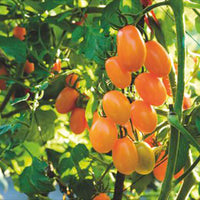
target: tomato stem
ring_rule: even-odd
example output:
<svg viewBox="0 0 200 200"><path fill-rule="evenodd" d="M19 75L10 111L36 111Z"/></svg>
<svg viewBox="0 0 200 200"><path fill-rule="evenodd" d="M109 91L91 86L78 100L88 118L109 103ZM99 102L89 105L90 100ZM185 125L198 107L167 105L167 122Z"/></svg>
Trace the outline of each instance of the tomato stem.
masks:
<svg viewBox="0 0 200 200"><path fill-rule="evenodd" d="M139 139L137 133L134 129L133 126L131 118L130 120L131 128L133 133L136 140L137 142Z"/></svg>
<svg viewBox="0 0 200 200"><path fill-rule="evenodd" d="M168 199L168 197L172 188L172 181L175 170L176 163L178 151L180 134L174 126L175 125L181 120L182 107L184 90L184 78L185 56L185 34L184 21L183 12L184 14L183 0L170 0L170 5L173 11L175 18L175 22L177 34L178 57L178 79L177 88L176 92L174 109L177 116L173 114L169 116L169 121L173 116L177 117L177 119L175 123L171 125L171 132L169 144L169 156L168 160L167 169L164 181L162 185L161 192L159 198L159 200L164 200ZM191 140L195 138L190 138Z"/></svg>
<svg viewBox="0 0 200 200"><path fill-rule="evenodd" d="M115 188L113 200L121 200L122 198L123 193L123 189L125 177L125 175L120 173L120 172L117 171L116 177Z"/></svg>

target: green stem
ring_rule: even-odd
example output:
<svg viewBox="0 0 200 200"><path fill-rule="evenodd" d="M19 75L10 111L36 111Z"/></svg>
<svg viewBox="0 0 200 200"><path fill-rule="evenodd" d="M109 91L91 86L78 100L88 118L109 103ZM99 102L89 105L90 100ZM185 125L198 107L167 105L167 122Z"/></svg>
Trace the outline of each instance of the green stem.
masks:
<svg viewBox="0 0 200 200"><path fill-rule="evenodd" d="M176 95L174 109L176 113L178 116L178 123L180 119L181 121L182 106L184 90L184 78L185 56L185 36L184 21L183 12L184 14L183 0L170 0L170 5L174 13L177 35L178 57L178 79ZM161 192L159 197L158 200L164 200L168 199L170 193L172 188L172 181L175 170L179 144L179 133L176 129L175 127L171 126L171 132L169 144L169 149L167 169L164 181L162 185ZM169 118L172 116L174 115L170 115Z"/></svg>
<svg viewBox="0 0 200 200"><path fill-rule="evenodd" d="M175 115L170 115L168 119L169 123L175 128L181 132L188 141L189 142L195 147L196 147L199 152L200 152L200 146L196 140L187 130L188 129L185 129L179 121L177 116Z"/></svg>
<svg viewBox="0 0 200 200"><path fill-rule="evenodd" d="M168 112L163 110L157 109L156 108L156 113L159 115L166 117L168 116Z"/></svg>
<svg viewBox="0 0 200 200"><path fill-rule="evenodd" d="M146 8L142 10L142 12L138 14L138 16L135 21L134 23L137 24L141 19L144 15L153 9L158 7L163 6L169 5L169 1L161 1L163 2L156 3L147 7Z"/></svg>
<svg viewBox="0 0 200 200"><path fill-rule="evenodd" d="M184 179L190 174L200 161L200 155L195 161L184 173L185 174L182 174L179 178L174 181L174 185L176 185Z"/></svg>
<svg viewBox="0 0 200 200"><path fill-rule="evenodd" d="M104 172L100 178L97 182L101 182L105 176L113 166L113 163L112 163L110 164L109 164Z"/></svg>
<svg viewBox="0 0 200 200"><path fill-rule="evenodd" d="M187 199L188 196L192 188L196 182L196 180L195 176L193 172L191 172L184 180L184 182L178 195L176 199L177 200L183 200ZM187 159L185 168L189 168L191 167L192 157L190 153L190 151L187 155Z"/></svg>
<svg viewBox="0 0 200 200"><path fill-rule="evenodd" d="M136 140L137 142L139 140L137 132L135 131L133 127L132 120L130 118L131 129L133 133Z"/></svg>
<svg viewBox="0 0 200 200"><path fill-rule="evenodd" d="M173 68L172 68L169 75L170 84L172 92L173 102L175 102L176 92L176 85L175 72Z"/></svg>
<svg viewBox="0 0 200 200"><path fill-rule="evenodd" d="M200 4L199 3L195 3L190 1L184 1L184 6L190 8L195 8L193 9L197 8L195 9L200 9Z"/></svg>

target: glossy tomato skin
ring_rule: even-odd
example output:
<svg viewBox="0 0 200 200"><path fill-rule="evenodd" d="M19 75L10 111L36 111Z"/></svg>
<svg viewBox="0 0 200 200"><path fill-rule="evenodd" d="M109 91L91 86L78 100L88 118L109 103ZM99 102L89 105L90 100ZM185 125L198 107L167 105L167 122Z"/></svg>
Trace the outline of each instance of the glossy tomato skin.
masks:
<svg viewBox="0 0 200 200"><path fill-rule="evenodd" d="M86 128L87 126L87 122L85 116L85 109L81 108L77 108L73 109L73 110L71 114L70 121L70 128L73 133L78 134L82 133Z"/></svg>
<svg viewBox="0 0 200 200"><path fill-rule="evenodd" d="M147 43L146 41L147 56L146 54L145 66L148 70L150 72L159 77L167 76L170 72L171 68L171 62L168 54L162 45L155 41L148 41Z"/></svg>
<svg viewBox="0 0 200 200"><path fill-rule="evenodd" d="M77 82L78 76L77 74L71 73L73 74L69 74L66 78L65 81L66 79L66 84L69 86L74 87L74 85L77 89L79 87L79 83ZM76 82L76 87L75 85Z"/></svg>
<svg viewBox="0 0 200 200"><path fill-rule="evenodd" d="M185 110L189 109L192 105L190 97L188 95L184 95L183 100L183 110Z"/></svg>
<svg viewBox="0 0 200 200"><path fill-rule="evenodd" d="M120 63L120 59L116 56L114 57L112 57L106 60L105 66L107 74L113 84L117 87L123 89L127 87L131 84L132 77L130 72L126 71L122 68L122 64Z"/></svg>
<svg viewBox="0 0 200 200"><path fill-rule="evenodd" d="M62 114L68 113L68 112L72 111L75 107L76 101L79 95L79 93L74 89L69 87L65 87L59 94L57 98L55 103L55 107L57 111L58 112Z"/></svg>
<svg viewBox="0 0 200 200"><path fill-rule="evenodd" d="M123 137L125 138L118 139L115 143L113 148L112 153L113 162L115 166L119 172L126 175L130 175L133 171L135 171L138 161L138 155L137 150L134 143L127 137Z"/></svg>
<svg viewBox="0 0 200 200"><path fill-rule="evenodd" d="M6 88L6 81L2 79L0 79L0 90L5 90ZM7 75L7 72L5 67L3 66L1 66L0 69L0 75Z"/></svg>
<svg viewBox="0 0 200 200"><path fill-rule="evenodd" d="M93 147L97 152L102 153L107 153L112 150L114 144L117 139L118 135L118 131L116 126L114 122L111 119L107 118L99 117L93 124L91 128L89 133L89 137Z"/></svg>
<svg viewBox="0 0 200 200"><path fill-rule="evenodd" d="M99 194L92 199L94 200L110 200L110 197L105 193L101 193Z"/></svg>
<svg viewBox="0 0 200 200"><path fill-rule="evenodd" d="M162 81L164 85L168 96L172 97L172 92L170 83L169 78L169 76L164 76L162 79Z"/></svg>
<svg viewBox="0 0 200 200"><path fill-rule="evenodd" d="M17 38L22 41L25 39L26 31L27 30L23 27L16 26L13 30L13 35L16 39Z"/></svg>
<svg viewBox="0 0 200 200"><path fill-rule="evenodd" d="M131 119L134 126L136 128L140 131L145 134L148 133L150 133L155 130L157 123L157 114L153 107L145 103L144 101L140 100L135 100L131 105Z"/></svg>
<svg viewBox="0 0 200 200"><path fill-rule="evenodd" d="M26 72L28 74L32 73L35 69L34 63L32 63L27 60L26 61L24 67L24 72Z"/></svg>
<svg viewBox="0 0 200 200"><path fill-rule="evenodd" d="M128 99L124 96L121 92L113 90L106 93L103 98L103 108L106 115L107 116L112 119L115 123L122 125L126 123L130 118L131 110L131 106Z"/></svg>
<svg viewBox="0 0 200 200"><path fill-rule="evenodd" d="M136 143L136 147L138 155L138 163L136 167L136 172L139 174L145 175L151 173L153 171L155 164L155 156L153 151L149 145L145 142L138 142L140 143Z"/></svg>
<svg viewBox="0 0 200 200"><path fill-rule="evenodd" d="M54 64L52 69L55 71L60 72L61 70L61 60L60 59L56 59L56 62Z"/></svg>
<svg viewBox="0 0 200 200"><path fill-rule="evenodd" d="M161 80L154 75L150 73L142 73L138 75L135 80L135 86L138 93L143 100L148 104L156 106L160 106L161 105L165 102L167 93L165 88L164 85Z"/></svg>
<svg viewBox="0 0 200 200"><path fill-rule="evenodd" d="M118 56L122 64L122 67L127 71L135 72L139 70L141 68L145 61L146 55L146 48L145 43L139 31L135 26L131 25L127 25L118 31L117 38L117 50Z"/></svg>

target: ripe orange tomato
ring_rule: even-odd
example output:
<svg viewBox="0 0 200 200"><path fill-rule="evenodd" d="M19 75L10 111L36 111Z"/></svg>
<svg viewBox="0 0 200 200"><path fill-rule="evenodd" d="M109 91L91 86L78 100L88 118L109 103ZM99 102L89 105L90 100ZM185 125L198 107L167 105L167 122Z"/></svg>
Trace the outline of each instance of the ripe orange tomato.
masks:
<svg viewBox="0 0 200 200"><path fill-rule="evenodd" d="M139 31L135 26L131 25L127 25L118 31L117 38L117 48L118 56L122 64L122 66L125 70L129 71L134 72L138 71L142 66L144 64L146 56L146 48L145 43Z"/></svg>
<svg viewBox="0 0 200 200"><path fill-rule="evenodd" d="M61 60L60 59L56 59L56 62L53 64L53 68L51 68L55 71L60 72L61 70Z"/></svg>
<svg viewBox="0 0 200 200"><path fill-rule="evenodd" d="M185 94L183 98L183 109L185 110L189 109L192 105L191 100L189 96Z"/></svg>
<svg viewBox="0 0 200 200"><path fill-rule="evenodd" d="M100 117L97 111L96 110L93 114L93 119L92 124L94 124L99 117Z"/></svg>
<svg viewBox="0 0 200 200"><path fill-rule="evenodd" d="M58 112L62 114L68 113L69 112L75 107L76 101L79 95L79 94L75 89L68 87L67 87L63 89L58 96L55 103L55 107L57 111Z"/></svg>
<svg viewBox="0 0 200 200"><path fill-rule="evenodd" d="M113 84L117 87L122 89L128 87L131 83L132 77L130 72L126 71L122 68L122 64L120 62L119 58L115 56L116 57L112 57L106 60L105 66L107 74Z"/></svg>
<svg viewBox="0 0 200 200"><path fill-rule="evenodd" d="M162 79L162 81L164 85L168 96L172 96L172 92L170 83L169 78L169 76L164 76Z"/></svg>
<svg viewBox="0 0 200 200"><path fill-rule="evenodd" d="M99 117L94 123L91 128L89 133L89 137L93 147L97 152L102 153L107 153L112 150L114 144L117 139L118 135L118 131L116 126L114 122L111 119L107 118Z"/></svg>
<svg viewBox="0 0 200 200"><path fill-rule="evenodd" d="M165 156L165 151L162 151L156 163L157 164L162 163L159 165L155 168L154 167L153 173L156 179L162 182L164 180L167 167L168 159L167 157L163 158L164 154ZM175 180L176 179L180 177L184 172L184 169L181 169L179 172L174 175Z"/></svg>
<svg viewBox="0 0 200 200"><path fill-rule="evenodd" d="M156 106L160 106L161 105L165 102L166 98L166 90L163 83L162 84L161 80L154 75L150 73L142 73L138 75L135 80L135 86L138 93L143 100L148 104Z"/></svg>
<svg viewBox="0 0 200 200"><path fill-rule="evenodd" d="M103 98L103 108L106 115L110 118L116 123L122 125L126 123L130 118L131 110L131 106L128 99L124 96L121 92L113 90L106 93Z"/></svg>
<svg viewBox="0 0 200 200"><path fill-rule="evenodd" d="M157 114L153 107L147 104L143 101L139 100L135 100L131 105L131 119L134 126L136 128L140 131L144 133L149 133L155 130L157 123Z"/></svg>
<svg viewBox="0 0 200 200"><path fill-rule="evenodd" d="M112 150L112 154L113 162L115 166L119 172L126 175L130 175L133 171L135 171L138 161L138 155L137 150L134 143L127 137L125 137L120 139L119 139L116 141Z"/></svg>
<svg viewBox="0 0 200 200"><path fill-rule="evenodd" d="M0 90L5 90L6 88L6 81L2 79L0 81ZM5 67L3 66L1 66L0 69L0 75L7 75L7 72Z"/></svg>
<svg viewBox="0 0 200 200"><path fill-rule="evenodd" d="M151 173L153 171L155 164L155 156L153 151L149 145L145 142L140 142L135 144L136 146L137 151L138 155L138 161L135 172L136 171L139 174L145 175Z"/></svg>
<svg viewBox="0 0 200 200"><path fill-rule="evenodd" d="M24 70L27 74L31 73L35 70L34 63L32 63L27 60L26 61L24 66Z"/></svg>
<svg viewBox="0 0 200 200"><path fill-rule="evenodd" d="M71 73L73 74L69 74L66 78L66 84L69 86L74 87L74 85L77 89L79 87L79 83L77 82L78 76L77 74ZM76 82L76 87L75 85Z"/></svg>
<svg viewBox="0 0 200 200"><path fill-rule="evenodd" d="M83 132L86 128L87 126L87 122L85 116L85 109L81 108L76 108L72 111L70 119L70 127L71 131L75 133L75 134L79 134Z"/></svg>
<svg viewBox="0 0 200 200"><path fill-rule="evenodd" d="M22 41L25 39L26 31L27 30L23 27L16 26L13 30L13 35L16 39L17 38Z"/></svg>
<svg viewBox="0 0 200 200"><path fill-rule="evenodd" d="M107 194L103 193L101 193L99 194L92 199L94 200L110 200L110 198Z"/></svg>
<svg viewBox="0 0 200 200"><path fill-rule="evenodd" d="M155 41L148 41L147 43L146 41L147 56L146 54L145 66L148 70L150 72L159 77L167 76L170 72L171 68L171 62L168 54L162 45Z"/></svg>

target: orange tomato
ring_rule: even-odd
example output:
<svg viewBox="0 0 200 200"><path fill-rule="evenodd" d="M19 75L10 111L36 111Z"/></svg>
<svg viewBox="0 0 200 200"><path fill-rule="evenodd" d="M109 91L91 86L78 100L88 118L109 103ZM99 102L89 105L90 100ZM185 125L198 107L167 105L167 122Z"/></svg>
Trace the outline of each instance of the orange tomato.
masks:
<svg viewBox="0 0 200 200"><path fill-rule="evenodd" d="M72 111L70 119L70 127L71 131L75 133L75 134L79 134L83 132L86 128L87 126L87 122L85 116L85 109L81 108L76 108Z"/></svg>
<svg viewBox="0 0 200 200"><path fill-rule="evenodd" d="M0 81L0 90L5 90L6 88L6 81L2 79ZM1 66L0 69L0 75L7 75L7 72L5 67L3 66Z"/></svg>
<svg viewBox="0 0 200 200"><path fill-rule="evenodd" d="M116 123L122 125L126 123L130 118L131 105L130 105L129 101L121 92L113 90L106 93L103 98L103 108L106 115L110 118Z"/></svg>
<svg viewBox="0 0 200 200"><path fill-rule="evenodd" d="M122 68L122 64L120 62L119 58L115 56L116 57L112 57L106 60L105 66L107 74L113 84L117 87L122 89L128 87L131 83L132 78L130 73Z"/></svg>
<svg viewBox="0 0 200 200"><path fill-rule="evenodd" d="M151 173L153 171L155 164L155 156L153 151L151 147L145 142L138 142L140 143L136 143L136 147L138 155L138 161L135 172L136 171L139 174L145 175Z"/></svg>
<svg viewBox="0 0 200 200"><path fill-rule="evenodd" d="M25 39L26 31L27 30L23 27L16 26L13 30L13 35L16 39L17 38L22 41Z"/></svg>
<svg viewBox="0 0 200 200"><path fill-rule="evenodd" d="M111 119L107 118L99 117L94 123L91 128L89 133L89 137L93 147L97 152L102 153L107 153L112 150L114 144L117 139L118 135L118 131L116 126L114 122Z"/></svg>
<svg viewBox="0 0 200 200"><path fill-rule="evenodd" d="M35 70L34 63L32 63L27 60L26 61L24 66L24 70L27 74L31 73Z"/></svg>
<svg viewBox="0 0 200 200"><path fill-rule="evenodd" d="M154 75L150 73L142 73L138 75L135 80L135 86L138 93L143 100L148 104L156 106L160 106L161 105L165 102L166 98L166 90L163 83L162 84L161 80Z"/></svg>
<svg viewBox="0 0 200 200"><path fill-rule="evenodd" d="M164 76L162 79L162 81L164 85L168 96L172 96L172 92L170 83L169 78L169 76Z"/></svg>
<svg viewBox="0 0 200 200"><path fill-rule="evenodd" d="M92 199L94 200L110 200L110 198L107 194L103 193L101 193L99 194Z"/></svg>
<svg viewBox="0 0 200 200"><path fill-rule="evenodd" d="M55 71L60 72L61 70L61 60L60 59L56 59L56 62L53 64L53 68L51 68Z"/></svg>
<svg viewBox="0 0 200 200"><path fill-rule="evenodd" d="M147 56L146 54L145 66L148 70L150 72L159 77L167 76L170 72L171 68L171 62L168 54L162 45L155 41L148 41L147 43L146 41Z"/></svg>
<svg viewBox="0 0 200 200"><path fill-rule="evenodd" d="M167 155L164 159L163 156L165 155L165 151L162 151L156 163L157 164L161 163L161 164L154 168L153 173L156 179L162 182L164 180L166 171L167 170L167 166L168 160ZM179 172L174 175L175 180L176 179L180 177L184 172L184 169L181 169Z"/></svg>
<svg viewBox="0 0 200 200"><path fill-rule="evenodd" d="M92 124L94 124L99 117L100 117L97 111L96 110L93 114L93 120Z"/></svg>
<svg viewBox="0 0 200 200"><path fill-rule="evenodd" d="M189 109L192 105L191 100L189 96L185 94L183 98L183 109L185 110Z"/></svg>
<svg viewBox="0 0 200 200"><path fill-rule="evenodd" d="M66 78L66 84L69 86L74 87L75 85L76 82L76 88L80 87L79 86L79 83L77 82L78 76L77 74L71 73L73 74L69 74Z"/></svg>
<svg viewBox="0 0 200 200"><path fill-rule="evenodd" d="M136 128L140 131L144 133L149 133L155 130L157 123L157 114L153 107L147 104L143 101L139 100L135 100L131 105L131 119L134 126Z"/></svg>
<svg viewBox="0 0 200 200"><path fill-rule="evenodd" d="M130 175L133 171L135 171L138 161L138 155L137 150L134 143L127 137L125 137L120 139L119 139L116 141L112 150L112 154L113 162L115 166L119 172L126 175Z"/></svg>
<svg viewBox="0 0 200 200"><path fill-rule="evenodd" d="M117 50L118 56L122 64L122 67L127 71L135 72L139 70L141 68L145 61L146 55L146 48L145 43L139 31L135 26L131 25L127 25L118 31L117 38Z"/></svg>
<svg viewBox="0 0 200 200"><path fill-rule="evenodd" d="M76 101L79 95L79 94L75 89L68 87L67 87L63 89L59 94L57 98L55 103L55 107L57 111L58 112L62 114L67 113L73 110L73 108L75 108Z"/></svg>

